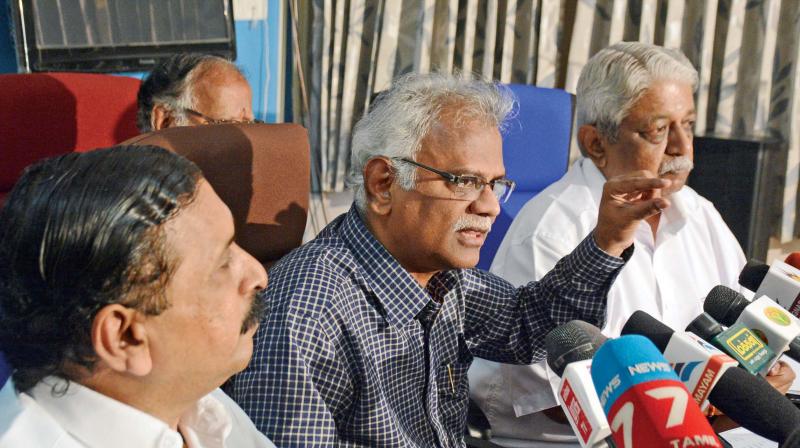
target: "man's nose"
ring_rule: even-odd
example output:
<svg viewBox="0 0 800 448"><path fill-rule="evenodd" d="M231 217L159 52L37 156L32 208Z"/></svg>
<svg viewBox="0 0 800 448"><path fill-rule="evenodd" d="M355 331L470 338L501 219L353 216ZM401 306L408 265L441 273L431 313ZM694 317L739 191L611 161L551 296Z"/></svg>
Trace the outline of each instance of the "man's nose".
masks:
<svg viewBox="0 0 800 448"><path fill-rule="evenodd" d="M247 252L241 249L244 252L246 268L245 266L246 271L240 284L241 294L246 295L251 293L255 289L266 289L268 281L267 273L262 264Z"/></svg>
<svg viewBox="0 0 800 448"><path fill-rule="evenodd" d="M491 185L487 184L480 191L477 198L470 204L470 211L475 214L492 218L494 218L500 214L500 205L499 200L492 190Z"/></svg>
<svg viewBox="0 0 800 448"><path fill-rule="evenodd" d="M681 124L675 124L670 128L667 153L672 155L679 156L685 155L691 152L693 141L691 130L685 129Z"/></svg>

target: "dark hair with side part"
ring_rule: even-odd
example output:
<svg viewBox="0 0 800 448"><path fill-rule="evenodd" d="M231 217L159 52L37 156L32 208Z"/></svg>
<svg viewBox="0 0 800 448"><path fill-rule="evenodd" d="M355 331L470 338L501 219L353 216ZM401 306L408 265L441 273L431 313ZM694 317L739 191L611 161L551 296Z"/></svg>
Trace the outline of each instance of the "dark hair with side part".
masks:
<svg viewBox="0 0 800 448"><path fill-rule="evenodd" d="M13 189L0 213L0 348L13 368L12 377L18 390L26 391L51 374L71 381L76 365L92 370L97 358L90 339L92 322L97 312L105 305L119 303L151 315L159 314L169 306L162 292L176 264L166 251L163 225L193 200L202 175L198 167L183 157L155 146L118 146L85 153L73 153L45 160L28 168Z"/></svg>
<svg viewBox="0 0 800 448"><path fill-rule="evenodd" d="M185 98L187 93L191 94L189 82L193 71L197 68L208 63L217 64L231 69L244 76L236 65L226 59L215 55L196 53L180 53L158 63L143 81L137 95L137 126L142 133L153 131L151 121L153 107L157 104L164 104L173 109L180 107L188 107L192 109L191 98ZM177 113L181 111L172 110Z"/></svg>

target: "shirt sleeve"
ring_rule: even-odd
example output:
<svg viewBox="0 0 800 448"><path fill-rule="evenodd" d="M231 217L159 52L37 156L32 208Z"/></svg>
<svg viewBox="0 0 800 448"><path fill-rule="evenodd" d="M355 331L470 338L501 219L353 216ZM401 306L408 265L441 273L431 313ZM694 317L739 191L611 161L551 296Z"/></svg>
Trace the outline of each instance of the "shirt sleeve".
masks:
<svg viewBox="0 0 800 448"><path fill-rule="evenodd" d="M539 281L534 281L516 289L508 282L493 274L477 270L470 270L465 275L465 336L472 355L493 361L517 364L530 364L545 359L544 337L552 329L571 320L580 319L602 328L604 322L608 290L624 264L632 256L633 246L625 250L621 257L610 256L597 246L591 233L572 252L556 263L554 268Z"/></svg>
<svg viewBox="0 0 800 448"><path fill-rule="evenodd" d="M318 320L318 304L329 303L324 296L334 290L333 285L318 283L331 276L322 273L306 272L294 266L270 278L270 286L265 299L271 302L269 316L258 329L254 342L254 353L248 368L235 377L230 391L231 395L251 418L258 429L266 434L279 447L327 447L339 445L336 422L347 421L343 415L349 407L355 395L350 375L343 363L343 355L329 338L325 326Z"/></svg>

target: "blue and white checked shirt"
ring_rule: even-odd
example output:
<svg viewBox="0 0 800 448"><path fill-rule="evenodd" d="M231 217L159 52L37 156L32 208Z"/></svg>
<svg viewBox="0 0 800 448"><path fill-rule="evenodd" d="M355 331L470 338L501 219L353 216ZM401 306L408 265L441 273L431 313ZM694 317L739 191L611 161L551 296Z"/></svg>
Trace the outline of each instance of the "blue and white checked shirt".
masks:
<svg viewBox="0 0 800 448"><path fill-rule="evenodd" d="M467 371L474 356L503 362L528 364L544 358L543 338L553 327L577 318L603 326L606 292L625 261L605 254L589 236L546 277L519 289L493 274L475 269L454 270L437 273L424 289L370 233L354 208L327 226L316 239L289 254L271 269L266 299L271 311L256 333L253 357L248 368L233 379L227 390L265 434L279 447L344 446L375 447L463 447L468 392ZM623 258L630 257L631 247Z"/></svg>

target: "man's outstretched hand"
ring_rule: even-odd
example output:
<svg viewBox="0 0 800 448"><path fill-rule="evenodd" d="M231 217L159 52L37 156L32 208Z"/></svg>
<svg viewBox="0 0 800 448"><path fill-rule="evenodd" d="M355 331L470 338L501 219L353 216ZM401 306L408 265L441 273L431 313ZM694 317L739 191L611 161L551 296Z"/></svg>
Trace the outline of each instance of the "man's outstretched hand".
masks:
<svg viewBox="0 0 800 448"><path fill-rule="evenodd" d="M671 184L671 180L659 178L649 171L643 170L609 178L604 185L599 211L598 221L593 234L595 241L600 248L610 255L618 256L633 243L634 235L640 221L657 214L670 206L670 202L665 198L661 197L661 189L666 188Z"/></svg>

